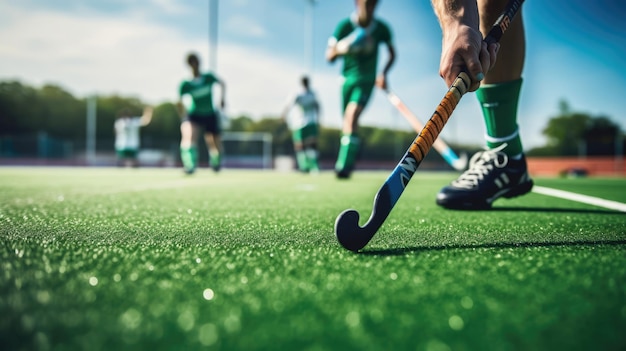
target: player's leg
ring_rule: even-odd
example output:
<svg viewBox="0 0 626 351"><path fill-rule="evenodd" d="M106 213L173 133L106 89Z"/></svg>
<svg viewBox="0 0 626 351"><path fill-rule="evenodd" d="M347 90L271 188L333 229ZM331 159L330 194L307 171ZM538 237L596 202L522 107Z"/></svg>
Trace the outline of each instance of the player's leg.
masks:
<svg viewBox="0 0 626 351"><path fill-rule="evenodd" d="M303 146L307 161L307 167L311 172L315 173L319 172L320 168L319 167L317 146L318 128L316 124L309 124L303 128Z"/></svg>
<svg viewBox="0 0 626 351"><path fill-rule="evenodd" d="M317 147L317 142L316 140L312 140L307 143L307 145L305 149L305 154L306 152L310 172L315 173L319 173L320 169L319 162L319 153Z"/></svg>
<svg viewBox="0 0 626 351"><path fill-rule="evenodd" d="M358 121L361 114L368 103L374 84L372 81L365 83L360 83L344 84L343 92L344 110L342 133L339 152L335 168L336 173L338 178L348 178L354 168L360 147L360 139L358 136Z"/></svg>
<svg viewBox="0 0 626 351"><path fill-rule="evenodd" d="M506 33L502 38L496 64L486 77L477 92L477 96L482 108L486 129L487 150L474 155L470 161L469 169L447 187L443 188L437 196L437 204L448 208L477 209L490 208L493 202L500 197L512 197L528 193L532 188L532 181L528 174L517 123L518 102L522 80L521 76L524 64L525 40L522 16L521 11L512 22ZM483 33L487 33L490 28L485 24L494 22L506 5L505 0L484 0L478 2Z"/></svg>
<svg viewBox="0 0 626 351"><path fill-rule="evenodd" d="M116 149L116 166L119 167L124 167L125 163L125 149Z"/></svg>
<svg viewBox="0 0 626 351"><path fill-rule="evenodd" d="M517 121L518 102L522 83L521 77L525 59L525 37L522 14L520 11L501 40L501 45L495 66L486 75L483 83L476 94L481 105L486 128L487 145L491 150L503 144L507 144L503 151L509 156L520 158L523 151ZM484 0L478 2L481 9L481 33L486 34L491 28L486 24L494 22L506 5L506 1Z"/></svg>
<svg viewBox="0 0 626 351"><path fill-rule="evenodd" d="M126 155L128 156L127 161L127 166L130 167L135 168L139 167L138 154L139 153L137 148L133 148L131 149L127 149L128 154Z"/></svg>
<svg viewBox="0 0 626 351"><path fill-rule="evenodd" d="M222 157L222 147L220 134L221 134L219 119L218 113L213 113L205 118L205 141L208 148L209 158L209 163L212 169L216 172L221 169Z"/></svg>
<svg viewBox="0 0 626 351"><path fill-rule="evenodd" d="M222 159L222 152L221 137L218 133L214 133L208 132L204 134L206 144L208 148L209 156L209 163L212 169L217 172L221 169Z"/></svg>
<svg viewBox="0 0 626 351"><path fill-rule="evenodd" d="M187 119L182 122L180 127L181 133L180 153L185 173L192 174L195 170L197 166L197 149L196 142L199 130L199 126Z"/></svg>
<svg viewBox="0 0 626 351"><path fill-rule="evenodd" d="M117 163L118 167L135 167L136 163L138 166L137 157L137 153L138 155L137 149L133 148L125 148L117 150Z"/></svg>
<svg viewBox="0 0 626 351"><path fill-rule="evenodd" d="M307 156L304 149L303 138L304 128L299 128L292 131L292 138L297 168L298 166L298 170L305 173L309 171Z"/></svg>
<svg viewBox="0 0 626 351"><path fill-rule="evenodd" d="M358 137L356 125L363 108L355 102L349 102L346 107L344 113L344 117L339 151L335 168L336 173L338 178L348 178L350 175L354 167L360 146L360 138Z"/></svg>

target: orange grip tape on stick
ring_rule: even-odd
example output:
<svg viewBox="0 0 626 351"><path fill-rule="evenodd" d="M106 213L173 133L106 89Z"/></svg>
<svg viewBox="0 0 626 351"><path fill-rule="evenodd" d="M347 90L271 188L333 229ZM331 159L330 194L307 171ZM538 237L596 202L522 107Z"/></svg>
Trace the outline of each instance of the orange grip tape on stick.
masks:
<svg viewBox="0 0 626 351"><path fill-rule="evenodd" d="M422 130L415 139L409 150L418 162L422 161L430 149L461 99L461 98L467 91L471 81L467 73L461 72L448 91L440 103L431 117L426 123Z"/></svg>

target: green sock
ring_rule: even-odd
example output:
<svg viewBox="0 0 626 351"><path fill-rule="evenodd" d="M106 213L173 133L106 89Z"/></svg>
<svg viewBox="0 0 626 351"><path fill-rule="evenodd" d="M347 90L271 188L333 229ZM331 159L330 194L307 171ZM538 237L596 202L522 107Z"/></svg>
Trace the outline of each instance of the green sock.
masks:
<svg viewBox="0 0 626 351"><path fill-rule="evenodd" d="M217 152L213 152L210 156L210 164L213 169L216 170L220 169L221 165L221 153Z"/></svg>
<svg viewBox="0 0 626 351"><path fill-rule="evenodd" d="M296 151L296 159L297 165L299 170L303 172L308 172L309 170L307 156L306 152L303 150L298 150L300 151Z"/></svg>
<svg viewBox="0 0 626 351"><path fill-rule="evenodd" d="M196 147L180 147L181 160L182 160L183 165L186 170L191 170L191 171L195 170L197 162L197 154Z"/></svg>
<svg viewBox="0 0 626 351"><path fill-rule="evenodd" d="M356 134L344 134L341 138L341 143L337 161L335 167L336 171L347 171L351 170L354 166L359 149L360 141Z"/></svg>
<svg viewBox="0 0 626 351"><path fill-rule="evenodd" d="M522 79L517 80L494 84L484 84L476 91L476 95L481 105L487 133L486 135L487 147L493 149L505 143L508 144L503 151L510 156L517 156L522 154L523 150L517 122L517 111Z"/></svg>
<svg viewBox="0 0 626 351"><path fill-rule="evenodd" d="M313 149L306 149L305 151L307 158L308 164L308 168L312 171L319 171L318 157L318 153L317 150Z"/></svg>

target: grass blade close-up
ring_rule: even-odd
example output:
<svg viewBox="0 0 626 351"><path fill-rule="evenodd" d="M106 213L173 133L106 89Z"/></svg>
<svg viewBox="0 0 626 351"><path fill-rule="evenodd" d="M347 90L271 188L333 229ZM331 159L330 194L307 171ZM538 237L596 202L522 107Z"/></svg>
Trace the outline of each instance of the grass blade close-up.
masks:
<svg viewBox="0 0 626 351"><path fill-rule="evenodd" d="M456 177L457 173L417 172L384 224L368 245L357 254L341 248L333 234L333 224L339 212L351 207L361 212L361 225L372 210L372 199L389 172L356 172L349 181L337 180L332 173L323 172L316 176L285 172L226 169L217 174L204 169L191 176L184 176L180 169L150 169L5 167L0 169L0 342L3 350L421 350L626 350L626 214L619 211L538 193L497 201L491 211L444 210L435 204L436 192ZM625 178L535 178L535 185L626 203Z"/></svg>

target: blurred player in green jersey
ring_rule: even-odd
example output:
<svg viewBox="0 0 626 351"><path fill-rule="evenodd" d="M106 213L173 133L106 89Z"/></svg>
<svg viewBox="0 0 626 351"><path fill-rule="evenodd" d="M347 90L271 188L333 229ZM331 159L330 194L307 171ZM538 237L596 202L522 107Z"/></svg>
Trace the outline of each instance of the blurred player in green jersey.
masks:
<svg viewBox="0 0 626 351"><path fill-rule="evenodd" d="M375 85L383 89L387 89L387 75L395 60L395 50L392 40L392 33L390 27L383 21L373 16L378 0L355 0L356 10L351 16L340 21L328 42L326 53L326 58L329 62L333 62L339 57L343 58L342 76L344 81L342 89L343 126L339 152L335 167L335 171L338 178L348 178L354 167L359 148L360 142L357 132L359 118L369 100ZM379 48L380 43L385 43L388 53L388 59L379 75L377 72Z"/></svg>
<svg viewBox="0 0 626 351"><path fill-rule="evenodd" d="M221 90L220 108L225 108L225 83L212 72L200 73L200 62L198 56L192 53L187 56L187 62L192 72L192 78L181 83L179 87L179 101L177 105L179 114L182 119L180 152L185 172L190 175L196 170L198 162L197 149L197 140L200 132L203 131L210 158L209 162L212 169L217 172L221 167L221 130L219 112L214 108L213 99L213 84L217 84Z"/></svg>
<svg viewBox="0 0 626 351"><path fill-rule="evenodd" d="M319 172L317 141L319 133L319 118L320 106L316 96L310 86L310 82L308 76L302 76L301 81L302 89L298 94L288 99L286 106L281 116L283 120L287 121L292 132L292 136L298 169L302 172ZM297 106L295 113L290 113L294 106Z"/></svg>

